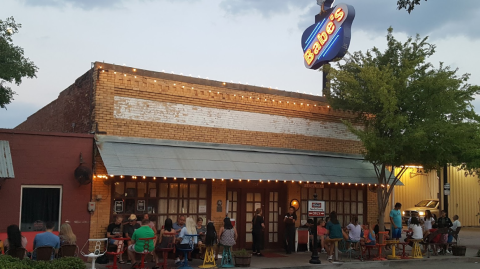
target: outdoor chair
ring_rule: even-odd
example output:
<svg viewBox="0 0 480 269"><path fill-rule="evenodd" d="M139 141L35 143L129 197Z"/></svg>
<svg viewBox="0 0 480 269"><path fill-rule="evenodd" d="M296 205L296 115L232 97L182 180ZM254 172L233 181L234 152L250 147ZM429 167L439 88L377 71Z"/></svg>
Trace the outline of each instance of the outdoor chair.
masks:
<svg viewBox="0 0 480 269"><path fill-rule="evenodd" d="M38 247L33 251L34 253L35 259L38 261L49 261L53 259L55 254L55 251L53 247L49 246L40 246L42 247Z"/></svg>
<svg viewBox="0 0 480 269"><path fill-rule="evenodd" d="M452 236L454 240L455 241L451 240L453 241L450 243L449 242L450 247L454 245L457 245L458 243L458 235L462 227L457 227L455 231L454 231L451 229L448 230L448 234Z"/></svg>
<svg viewBox="0 0 480 269"><path fill-rule="evenodd" d="M80 254L85 257L91 259L92 265L91 269L95 269L95 262L98 257L103 256L107 252L108 238L103 238L99 239L88 239L80 251ZM90 247L90 243L94 244L93 247L94 247L93 252L89 251ZM87 255L84 251L85 249L88 253ZM87 247L87 249L84 248Z"/></svg>
<svg viewBox="0 0 480 269"><path fill-rule="evenodd" d="M168 233L165 232L164 235L167 236L161 239L164 240L168 240L167 245L166 243L166 248L158 248L154 250L157 254L157 256L163 256L163 262L156 265L160 265L163 269L167 269L168 255L168 253L173 251L174 254L175 252L175 238L176 232ZM159 254L162 253L162 255Z"/></svg>
<svg viewBox="0 0 480 269"><path fill-rule="evenodd" d="M27 252L25 248L21 247L19 247L14 250L8 249L5 253L5 255L9 255L13 257L17 258L21 260L25 257Z"/></svg>
<svg viewBox="0 0 480 269"><path fill-rule="evenodd" d="M424 242L419 243L425 245L427 249L427 258L430 258L430 253L429 248L432 248L433 252L433 255L436 256L438 255L437 250L438 247L442 247L446 245L447 243L444 239L444 234L448 234L448 232L447 228L441 228L443 229L439 229L434 232L429 234ZM440 236L440 240L437 242L433 242L436 236Z"/></svg>
<svg viewBox="0 0 480 269"><path fill-rule="evenodd" d="M197 235L187 235L186 233L185 237L189 237L188 242L188 248L178 248L178 250L182 251L184 254L184 260L183 264L177 269L190 269L193 268L188 265L188 254L192 251L193 251L195 246L194 242L195 240L195 236L199 236Z"/></svg>
<svg viewBox="0 0 480 269"><path fill-rule="evenodd" d="M298 249L298 245L303 245L304 243L307 247L307 251L310 251L309 246L310 245L309 238L309 233L308 229L302 230L304 229L298 229L297 232L297 238L295 246L295 251L296 253Z"/></svg>
<svg viewBox="0 0 480 269"><path fill-rule="evenodd" d="M352 255L355 251L351 246L352 242L351 241L347 241L344 239L342 239L338 244L338 251L343 255L344 255L348 256L349 260L350 261L351 261Z"/></svg>
<svg viewBox="0 0 480 269"><path fill-rule="evenodd" d="M74 244L68 244L61 246L58 252L58 257L77 257L78 255L78 246Z"/></svg>
<svg viewBox="0 0 480 269"><path fill-rule="evenodd" d="M143 242L143 251L140 252L136 251L134 252L141 255L141 259L140 263L134 266L133 268L137 268L141 269L145 268L145 259L146 255L154 251L149 251L149 250L151 246L155 246L155 241L156 237L151 237L153 238L140 238L138 239L139 245L142 240Z"/></svg>
<svg viewBox="0 0 480 269"><path fill-rule="evenodd" d="M111 245L107 246L110 248L112 246L116 247L114 250L105 252L108 255L112 255L113 257L113 263L112 265L108 265L106 266L107 268L118 269L119 267L117 263L117 257L123 255L123 254L125 250L125 245L124 243L127 238L115 238L116 242L117 240L117 245Z"/></svg>

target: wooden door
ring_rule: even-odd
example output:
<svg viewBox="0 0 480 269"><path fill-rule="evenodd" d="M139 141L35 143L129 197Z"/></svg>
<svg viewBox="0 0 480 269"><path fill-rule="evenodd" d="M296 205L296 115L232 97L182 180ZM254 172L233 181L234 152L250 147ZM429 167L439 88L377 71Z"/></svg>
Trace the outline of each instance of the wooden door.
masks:
<svg viewBox="0 0 480 269"><path fill-rule="evenodd" d="M246 217L243 224L246 231L244 235L244 246L251 248L252 244L252 221L255 214L255 210L261 207L265 215L265 209L263 199L263 190L249 190L244 194L245 200L244 198L245 204L245 211L244 213Z"/></svg>

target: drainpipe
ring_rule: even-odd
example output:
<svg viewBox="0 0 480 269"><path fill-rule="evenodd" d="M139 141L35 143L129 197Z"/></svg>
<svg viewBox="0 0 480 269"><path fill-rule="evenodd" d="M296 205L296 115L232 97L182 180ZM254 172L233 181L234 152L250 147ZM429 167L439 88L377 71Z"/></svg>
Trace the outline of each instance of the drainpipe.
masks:
<svg viewBox="0 0 480 269"><path fill-rule="evenodd" d="M444 187L444 184L448 183L448 170L447 172L448 166L446 165L444 165L443 178L442 191ZM449 212L448 211L448 195L445 195L445 193L443 190L444 196L443 211L444 209L447 213L447 216Z"/></svg>

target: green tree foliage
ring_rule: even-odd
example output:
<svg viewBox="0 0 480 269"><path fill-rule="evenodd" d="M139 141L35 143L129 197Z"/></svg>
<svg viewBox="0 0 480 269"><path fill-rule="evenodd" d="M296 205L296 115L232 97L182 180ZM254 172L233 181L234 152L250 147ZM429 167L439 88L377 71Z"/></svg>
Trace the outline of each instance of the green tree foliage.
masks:
<svg viewBox="0 0 480 269"><path fill-rule="evenodd" d="M426 60L435 53L435 45L427 43L427 38L411 37L403 43L395 39L390 28L387 37L388 48L383 52L375 47L365 53L359 52L349 54L333 68L328 69L332 92L328 97L332 108L350 110L359 114L358 122L345 122L349 128L363 142L365 160L373 164L378 178L378 186L385 186L377 191L381 225L383 227L383 216L392 189L406 170L406 165L421 165L427 170L439 168L447 164L460 165L464 168L472 168L479 167L480 154L479 117L475 112L471 102L476 94L480 93L480 87L468 84L469 74L458 75L457 70L440 63L438 68Z"/></svg>
<svg viewBox="0 0 480 269"><path fill-rule="evenodd" d="M405 9L409 12L407 13L411 13L416 5L420 5L421 0L398 0L397 2L397 6L399 10L404 9ZM424 0L426 1L428 0Z"/></svg>
<svg viewBox="0 0 480 269"><path fill-rule="evenodd" d="M13 100L13 96L15 93L11 88L7 86L7 83L15 83L16 85L20 85L23 77L31 78L36 77L36 73L38 69L32 61L24 57L24 50L20 47L13 45L12 35L17 34L22 25L15 23L13 16L4 21L0 20L0 107L3 108Z"/></svg>

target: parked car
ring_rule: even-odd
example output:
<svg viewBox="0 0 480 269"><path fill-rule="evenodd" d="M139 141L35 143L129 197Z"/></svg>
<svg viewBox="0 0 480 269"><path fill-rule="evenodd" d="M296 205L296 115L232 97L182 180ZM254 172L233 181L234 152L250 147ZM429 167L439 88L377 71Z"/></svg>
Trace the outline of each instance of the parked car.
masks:
<svg viewBox="0 0 480 269"><path fill-rule="evenodd" d="M440 215L439 204L440 204L438 199L426 199L428 200L423 200L421 201L412 208L405 209L402 213L402 219L407 225L408 220L412 215L413 212L417 212L420 218L426 217L425 216L425 212L426 210L430 210L433 216L439 217Z"/></svg>

